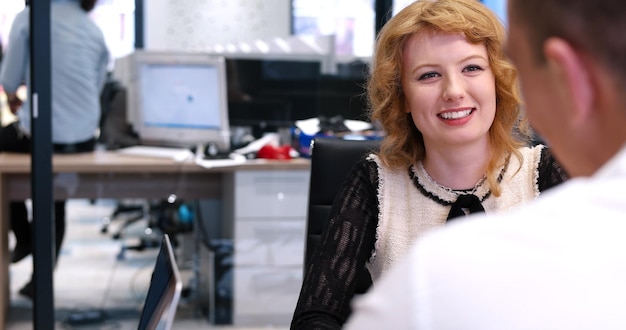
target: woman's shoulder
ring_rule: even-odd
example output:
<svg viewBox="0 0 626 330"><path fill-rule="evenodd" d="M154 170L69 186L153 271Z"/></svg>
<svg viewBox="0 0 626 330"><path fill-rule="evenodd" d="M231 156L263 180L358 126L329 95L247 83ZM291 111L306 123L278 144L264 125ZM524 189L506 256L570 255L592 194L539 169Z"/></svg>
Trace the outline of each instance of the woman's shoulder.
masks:
<svg viewBox="0 0 626 330"><path fill-rule="evenodd" d="M365 177L367 181L376 181L378 177L380 162L379 158L373 153L369 153L364 155L358 160L354 164L349 174L350 177L355 178L360 178L365 179Z"/></svg>
<svg viewBox="0 0 626 330"><path fill-rule="evenodd" d="M532 151L535 160L534 163L536 167L538 178L538 182L540 191L544 191L565 181L570 177L554 156L550 147L544 144L538 144L531 147L527 147L528 150Z"/></svg>
<svg viewBox="0 0 626 330"><path fill-rule="evenodd" d="M374 153L369 153L364 155L356 162L355 166L360 168L368 172L377 172L381 162L378 156Z"/></svg>
<svg viewBox="0 0 626 330"><path fill-rule="evenodd" d="M534 144L536 145L520 147L518 150L520 153L525 164L531 164L535 167L539 167L543 163L551 163L555 161L551 151L547 145L543 144Z"/></svg>
<svg viewBox="0 0 626 330"><path fill-rule="evenodd" d="M522 153L522 155L527 155L532 154L541 155L544 149L548 149L547 145L541 144L536 144L529 146L525 146L518 148L518 151Z"/></svg>
<svg viewBox="0 0 626 330"><path fill-rule="evenodd" d="M523 155L533 155L535 159L541 162L556 162L556 161L550 147L544 144L538 144L519 148Z"/></svg>

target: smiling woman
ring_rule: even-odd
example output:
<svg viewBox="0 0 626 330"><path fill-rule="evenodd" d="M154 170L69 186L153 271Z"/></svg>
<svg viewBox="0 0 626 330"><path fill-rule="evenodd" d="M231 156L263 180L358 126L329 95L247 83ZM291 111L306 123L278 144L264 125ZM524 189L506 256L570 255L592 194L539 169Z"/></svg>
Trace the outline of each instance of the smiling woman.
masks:
<svg viewBox="0 0 626 330"><path fill-rule="evenodd" d="M425 146L445 145L451 148L459 147L465 148L470 140L487 147L489 138L488 133L495 116L496 106L495 78L489 66L489 60L486 48L482 44L470 44L461 33L427 33L410 35L403 50L403 62L402 91L406 98L407 107L406 111L410 112L413 121L423 137ZM472 186L483 174L481 172L479 178L467 177L467 182L457 183L463 187ZM447 179L455 179L446 176L438 178L438 182L447 185L454 185L454 182L446 182ZM433 165L426 163L426 169ZM428 172L435 173L434 168Z"/></svg>
<svg viewBox="0 0 626 330"><path fill-rule="evenodd" d="M357 274L368 271L374 283L403 256L413 241L453 219L461 219L469 213L505 210L534 199L542 192L565 180L567 176L544 146L529 147L521 123L516 71L503 53L504 28L497 16L480 2L473 0L434 0L413 2L388 21L378 36L367 88L372 122L376 122L384 129L385 135L378 152L366 156L353 167L334 203L328 224L306 271L303 285L292 323L292 329L323 328L341 328L350 313Z"/></svg>

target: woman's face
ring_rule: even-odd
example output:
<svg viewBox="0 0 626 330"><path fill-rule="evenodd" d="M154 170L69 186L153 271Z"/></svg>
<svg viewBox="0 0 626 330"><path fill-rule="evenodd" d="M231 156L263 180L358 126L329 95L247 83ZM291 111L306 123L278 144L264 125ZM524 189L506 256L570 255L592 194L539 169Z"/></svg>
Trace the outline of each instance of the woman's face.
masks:
<svg viewBox="0 0 626 330"><path fill-rule="evenodd" d="M488 54L485 45L470 44L462 34L434 33L420 33L410 36L403 50L402 87L406 100L406 111L411 113L414 123L422 134L426 148L443 148L466 145L478 142L488 143L488 131L494 120L496 108L495 78L489 66Z"/></svg>

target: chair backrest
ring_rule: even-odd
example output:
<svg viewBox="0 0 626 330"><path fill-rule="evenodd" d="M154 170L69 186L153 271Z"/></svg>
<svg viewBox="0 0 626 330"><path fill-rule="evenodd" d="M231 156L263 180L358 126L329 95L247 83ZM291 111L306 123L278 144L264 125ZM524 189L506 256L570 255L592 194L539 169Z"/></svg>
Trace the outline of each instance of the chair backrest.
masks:
<svg viewBox="0 0 626 330"><path fill-rule="evenodd" d="M109 80L104 87L101 96L101 107L102 109L100 121L100 131L99 142L103 144L106 148L111 150L135 145L139 144L139 139L136 133L133 132L132 128L127 119L127 89L118 82L114 80Z"/></svg>
<svg viewBox="0 0 626 330"><path fill-rule="evenodd" d="M329 218L331 207L336 196L347 175L357 161L369 152L379 147L380 141L368 140L347 140L327 138L315 138L312 143L311 152L311 170L307 222L307 228L305 252L305 265L308 265L314 250L319 241L323 229ZM362 273L357 275L356 293L363 293L371 286L371 278L367 270L363 269Z"/></svg>

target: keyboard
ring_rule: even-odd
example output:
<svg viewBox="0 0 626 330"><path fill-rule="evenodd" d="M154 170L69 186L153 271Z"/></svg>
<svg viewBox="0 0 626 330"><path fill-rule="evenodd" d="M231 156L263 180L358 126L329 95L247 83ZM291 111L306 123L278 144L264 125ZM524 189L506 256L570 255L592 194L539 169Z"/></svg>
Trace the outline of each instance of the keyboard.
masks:
<svg viewBox="0 0 626 330"><path fill-rule="evenodd" d="M193 154L189 149L183 148L162 147L154 146L147 146L137 145L139 146L134 146L118 149L115 151L123 155L137 156L150 157L162 158L179 159L185 159L189 157L193 156Z"/></svg>

